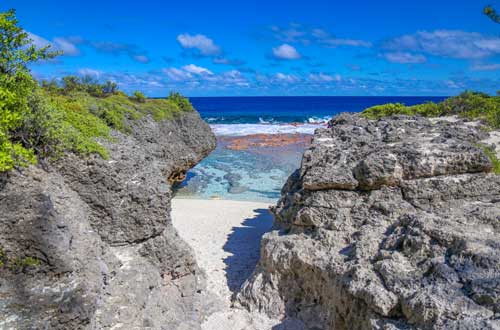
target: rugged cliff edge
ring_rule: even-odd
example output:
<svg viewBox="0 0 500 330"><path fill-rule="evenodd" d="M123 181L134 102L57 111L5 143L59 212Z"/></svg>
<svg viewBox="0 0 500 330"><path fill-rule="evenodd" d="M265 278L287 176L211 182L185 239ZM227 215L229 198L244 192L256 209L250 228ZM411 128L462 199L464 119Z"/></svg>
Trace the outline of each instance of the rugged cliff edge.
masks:
<svg viewBox="0 0 500 330"><path fill-rule="evenodd" d="M301 320L307 329L500 329L500 176L491 173L492 164L478 143L492 139L492 135L473 123L440 121L434 122L420 117L393 117L371 122L356 115L342 114L333 119L327 128L317 130L312 145L304 155L301 168L290 177L282 192L282 196L275 210L277 228L263 237L259 267L244 285L237 297L238 302L251 310L264 311L270 315Z"/></svg>
<svg viewBox="0 0 500 330"><path fill-rule="evenodd" d="M191 249L179 238L170 221L171 182L182 176L183 172L197 163L215 147L215 139L207 124L202 121L196 112L187 112L172 120L156 122L148 117L133 122L131 135L113 132L114 142L102 142L110 152L110 160L93 157L84 159L70 155L45 168L33 166L20 172L13 171L0 177L0 261L0 329L198 329L204 312L210 310L210 300L204 296L204 278L194 260Z"/></svg>

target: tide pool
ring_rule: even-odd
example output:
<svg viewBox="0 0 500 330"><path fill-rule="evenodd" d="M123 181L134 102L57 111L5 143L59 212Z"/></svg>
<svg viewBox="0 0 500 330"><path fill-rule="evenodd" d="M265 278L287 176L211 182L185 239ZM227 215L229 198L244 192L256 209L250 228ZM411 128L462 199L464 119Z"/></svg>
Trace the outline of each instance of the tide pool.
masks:
<svg viewBox="0 0 500 330"><path fill-rule="evenodd" d="M215 198L236 200L259 201L274 203L280 196L281 189L290 174L299 167L304 147L297 144L277 147L255 147L244 150L233 150L228 148L228 141L219 140L217 148L204 160L188 172L186 180L182 183L177 192L177 197L186 198L202 198L206 199Z"/></svg>

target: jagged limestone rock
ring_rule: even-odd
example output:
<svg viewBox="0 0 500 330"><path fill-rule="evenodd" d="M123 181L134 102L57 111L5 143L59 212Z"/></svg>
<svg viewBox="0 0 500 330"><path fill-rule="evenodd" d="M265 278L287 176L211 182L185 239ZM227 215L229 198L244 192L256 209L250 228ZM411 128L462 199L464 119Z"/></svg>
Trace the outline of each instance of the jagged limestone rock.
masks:
<svg viewBox="0 0 500 330"><path fill-rule="evenodd" d="M111 155L109 161L93 156L86 160L70 154L47 168L34 167L2 175L0 183L0 251L7 262L0 269L0 328L7 329L198 329L205 312L211 310L211 300L205 296L204 277L197 266L191 250L179 237L171 224L170 213L171 188L168 179L174 173L185 171L205 157L215 146L215 137L196 112L184 114L173 120L159 122L146 118L132 122L133 129L130 135L113 132L114 142L103 141Z"/></svg>
<svg viewBox="0 0 500 330"><path fill-rule="evenodd" d="M301 168L290 177L274 210L276 217L276 229L265 235L262 242L260 263L253 275L243 286L236 301L249 309L265 312L274 317L300 319L307 329L500 329L500 177L491 173L491 162L477 145L490 135L479 126L462 121L455 122L439 121L435 123L423 118L402 116L370 121L353 114L343 114L332 119L328 128L317 130L312 145L304 154Z"/></svg>

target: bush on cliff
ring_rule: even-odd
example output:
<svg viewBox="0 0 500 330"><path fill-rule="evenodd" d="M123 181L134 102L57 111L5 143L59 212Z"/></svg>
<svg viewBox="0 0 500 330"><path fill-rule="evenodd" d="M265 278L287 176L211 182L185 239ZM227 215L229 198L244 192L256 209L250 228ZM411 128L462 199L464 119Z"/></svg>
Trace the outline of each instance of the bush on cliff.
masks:
<svg viewBox="0 0 500 330"><path fill-rule="evenodd" d="M35 152L32 144L43 137L29 129L35 125L30 124L39 115L30 106L30 101L39 96L36 92L37 84L30 75L27 65L34 61L53 58L57 53L50 52L47 47L37 49L31 44L27 33L17 25L18 21L15 16L15 11L0 13L0 171L8 170L17 165L24 166L35 162Z"/></svg>
<svg viewBox="0 0 500 330"><path fill-rule="evenodd" d="M110 130L115 129L127 133L131 131L130 122L150 114L155 120L170 119L184 111L193 110L189 100L177 93L165 99L130 98L124 93L119 91L116 83L109 81L101 84L91 77L68 76L63 78L59 84L56 80L42 82L41 87L31 76L28 65L39 60L45 60L58 56L59 52L51 52L48 46L40 49L36 48L25 31L19 26L13 10L0 14L0 173L18 167L24 167L37 162L37 160L58 158L68 151L85 155L95 153L106 158L108 154L106 149L97 141L98 138L110 139Z"/></svg>
<svg viewBox="0 0 500 330"><path fill-rule="evenodd" d="M482 93L466 91L457 96L449 98L439 103L428 102L428 103L411 106L406 106L399 103L392 103L380 105L365 109L361 115L370 119L377 119L388 116L400 114L405 115L418 115L427 117L431 117L455 115L466 118L482 120L494 128L500 128L500 96L492 96Z"/></svg>
<svg viewBox="0 0 500 330"><path fill-rule="evenodd" d="M131 99L135 100L140 103L145 103L146 101L146 97L143 93L139 91L135 91L132 96Z"/></svg>

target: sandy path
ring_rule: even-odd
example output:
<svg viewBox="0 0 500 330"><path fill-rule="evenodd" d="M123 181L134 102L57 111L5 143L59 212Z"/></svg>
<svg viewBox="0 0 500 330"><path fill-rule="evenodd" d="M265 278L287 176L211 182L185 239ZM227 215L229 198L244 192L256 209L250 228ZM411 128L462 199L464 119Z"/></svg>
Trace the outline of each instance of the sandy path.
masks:
<svg viewBox="0 0 500 330"><path fill-rule="evenodd" d="M194 250L198 264L204 269L207 275L208 290L219 297L223 303L224 309L210 316L202 326L203 330L253 330L265 330L273 328L279 322L275 320L270 320L260 314L251 314L241 309L231 308L231 295L251 274L259 258L260 240L263 234L272 227L272 215L267 211L269 204L261 203L218 200L173 199L172 204L172 216L173 222L180 235Z"/></svg>

